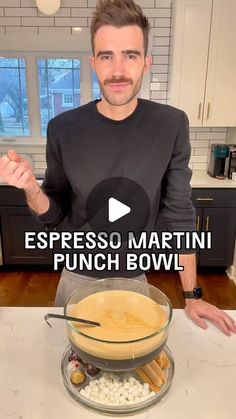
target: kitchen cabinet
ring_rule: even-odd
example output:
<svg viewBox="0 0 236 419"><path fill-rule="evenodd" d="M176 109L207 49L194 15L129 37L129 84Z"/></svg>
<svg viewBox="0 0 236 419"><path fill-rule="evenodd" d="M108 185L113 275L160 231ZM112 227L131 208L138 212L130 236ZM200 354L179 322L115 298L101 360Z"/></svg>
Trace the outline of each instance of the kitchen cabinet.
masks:
<svg viewBox="0 0 236 419"><path fill-rule="evenodd" d="M196 227L198 231L210 231L212 234L212 249L200 249L197 254L198 266L228 266L232 264L234 251L234 247L236 232L236 189L224 189L201 188L192 190L192 199L193 203L196 208Z"/></svg>
<svg viewBox="0 0 236 419"><path fill-rule="evenodd" d="M38 223L33 217L27 207L13 207L2 207L1 210L2 235L4 239L3 244L3 255L5 264L26 265L50 265L52 262L51 252L46 250L34 249L25 249L24 240L24 233L27 231L42 231L46 229Z"/></svg>
<svg viewBox="0 0 236 419"><path fill-rule="evenodd" d="M236 47L236 0L176 0L174 11L174 20L170 88L170 104L184 110L188 115L191 126L236 126L236 120Z"/></svg>
<svg viewBox="0 0 236 419"><path fill-rule="evenodd" d="M42 231L46 228L42 225L33 217L26 204L24 193L21 190L8 186L1 187L0 200L0 224L3 265L52 265L52 251L48 250L30 249L25 249L24 242L24 233L27 231Z"/></svg>

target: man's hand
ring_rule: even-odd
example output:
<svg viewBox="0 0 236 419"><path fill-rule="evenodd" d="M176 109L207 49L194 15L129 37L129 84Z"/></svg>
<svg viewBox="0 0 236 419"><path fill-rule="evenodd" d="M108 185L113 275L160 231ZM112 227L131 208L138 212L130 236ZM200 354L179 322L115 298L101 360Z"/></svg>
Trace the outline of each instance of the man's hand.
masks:
<svg viewBox="0 0 236 419"><path fill-rule="evenodd" d="M186 301L185 311L188 317L196 324L203 329L207 329L207 322L203 319L207 319L214 323L225 335L230 336L231 332L236 333L236 324L234 320L223 311L212 305L202 300L191 300Z"/></svg>
<svg viewBox="0 0 236 419"><path fill-rule="evenodd" d="M7 154L3 156L0 160L0 176L4 182L12 186L23 189L27 192L33 193L37 193L40 189L35 177L29 164L28 161L22 158L13 150L9 150Z"/></svg>
<svg viewBox="0 0 236 419"><path fill-rule="evenodd" d="M49 200L47 196L41 189L37 181L27 160L23 159L17 154L15 150L9 150L7 154L3 156L0 160L0 177L3 181L12 186L23 189L26 195L26 199L29 207L35 211L39 215L44 213L48 210L49 206Z"/></svg>

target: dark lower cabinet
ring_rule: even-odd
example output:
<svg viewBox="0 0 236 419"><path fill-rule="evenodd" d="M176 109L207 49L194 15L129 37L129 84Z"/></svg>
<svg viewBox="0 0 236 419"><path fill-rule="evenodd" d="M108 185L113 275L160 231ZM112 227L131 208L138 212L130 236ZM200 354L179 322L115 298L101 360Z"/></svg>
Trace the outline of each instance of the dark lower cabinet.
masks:
<svg viewBox="0 0 236 419"><path fill-rule="evenodd" d="M192 189L192 200L196 208L196 227L198 231L207 231L211 232L212 238L212 245L211 249L200 249L197 253L198 267L217 266L222 267L231 265L233 260L236 232L236 189L201 188L201 189Z"/></svg>
<svg viewBox="0 0 236 419"><path fill-rule="evenodd" d="M24 240L26 231L42 231L46 228L36 220L28 209L24 193L22 190L9 186L0 186L0 234L2 253L2 262L4 266L9 265L46 265L51 266L53 260L52 251L48 250L29 249L25 249L25 245Z"/></svg>
<svg viewBox="0 0 236 419"><path fill-rule="evenodd" d="M201 249L198 254L198 266L228 266L232 263L234 251L235 232L236 208L208 208L206 209L202 209L202 213L201 217L202 223L202 231L210 231L212 236L212 245L211 249Z"/></svg>
<svg viewBox="0 0 236 419"><path fill-rule="evenodd" d="M1 216L2 236L2 248L4 264L25 265L52 265L52 253L50 250L28 249L25 248L25 232L30 231L34 232L43 231L44 227L37 222L29 211L27 207L18 207L11 206L7 207L2 207L0 211Z"/></svg>

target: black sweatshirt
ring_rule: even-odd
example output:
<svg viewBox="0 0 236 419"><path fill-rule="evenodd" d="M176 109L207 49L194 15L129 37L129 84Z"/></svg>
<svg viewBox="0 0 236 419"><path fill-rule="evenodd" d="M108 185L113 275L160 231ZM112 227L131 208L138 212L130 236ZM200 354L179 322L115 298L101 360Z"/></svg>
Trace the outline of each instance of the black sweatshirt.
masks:
<svg viewBox="0 0 236 419"><path fill-rule="evenodd" d="M131 115L120 121L113 120L104 116L98 112L95 101L57 116L48 123L46 159L47 167L42 189L50 197L50 204L49 211L38 217L45 225L58 226L63 220L63 230L72 231L88 231L92 229L87 224L85 207L87 198L93 187L103 180L114 177L123 177L133 180L143 187L149 198L151 205L151 210L149 224L150 230L155 231L159 214L166 219L170 231L193 231L195 227L195 211L190 199L191 193L190 183L191 171L188 167L190 151L188 120L184 112L173 107L138 98L137 107ZM104 277L112 275L103 271L101 275L88 273L87 275ZM125 276L134 276L138 272L134 272ZM125 274L125 268L120 273Z"/></svg>

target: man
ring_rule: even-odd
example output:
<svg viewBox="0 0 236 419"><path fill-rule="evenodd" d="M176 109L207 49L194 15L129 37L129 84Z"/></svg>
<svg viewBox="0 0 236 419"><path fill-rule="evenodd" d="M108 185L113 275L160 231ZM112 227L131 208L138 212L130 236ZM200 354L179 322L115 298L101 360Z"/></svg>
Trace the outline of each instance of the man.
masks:
<svg viewBox="0 0 236 419"><path fill-rule="evenodd" d="M194 231L194 211L190 199L190 189L189 184L191 173L188 167L190 152L187 117L183 112L172 107L137 98L140 88L143 76L150 68L151 58L147 56L149 24L140 7L129 0L105 0L98 3L91 27L93 57L91 57L91 65L97 75L102 95L102 99L55 117L48 125L47 158L47 172L41 189L27 163L12 150L0 160L0 174L4 181L19 188L24 189L29 206L45 224L55 226L65 220L68 230L86 230L88 223L85 212L86 200L91 189L99 182L104 179L118 176L130 178L139 183L148 190L152 208L151 219L152 229L154 229L159 210L168 222L173 231ZM227 314L199 298L186 298L186 313L196 324L206 330L207 326L205 319L212 320L227 336L236 331L236 324ZM57 292L56 304L62 304L71 289L79 287L90 280L96 279L96 275L90 277L88 272L84 274L63 272ZM185 268L180 273L183 290L192 293L196 285L196 267L195 254L182 253L179 258L180 263Z"/></svg>

